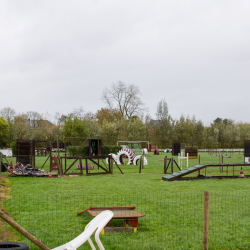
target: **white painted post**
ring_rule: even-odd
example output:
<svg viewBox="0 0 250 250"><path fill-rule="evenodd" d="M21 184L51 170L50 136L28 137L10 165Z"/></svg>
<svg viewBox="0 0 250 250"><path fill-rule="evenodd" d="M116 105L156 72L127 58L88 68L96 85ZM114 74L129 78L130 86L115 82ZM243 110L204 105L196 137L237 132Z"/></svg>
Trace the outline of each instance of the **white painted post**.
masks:
<svg viewBox="0 0 250 250"><path fill-rule="evenodd" d="M178 153L178 164L181 168L180 161L180 153ZM181 169L182 171L182 168Z"/></svg>

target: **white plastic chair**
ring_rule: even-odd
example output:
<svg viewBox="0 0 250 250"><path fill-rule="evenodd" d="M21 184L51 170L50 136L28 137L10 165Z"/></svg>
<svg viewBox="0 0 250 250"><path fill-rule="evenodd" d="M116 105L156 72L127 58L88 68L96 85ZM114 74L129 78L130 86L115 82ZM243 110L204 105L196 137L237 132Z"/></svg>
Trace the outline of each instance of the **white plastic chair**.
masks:
<svg viewBox="0 0 250 250"><path fill-rule="evenodd" d="M99 238L99 235L104 227L105 227L115 214L113 212L109 210L105 210L99 214L87 224L84 230L85 231L71 241L65 244L60 246L53 249L51 250L75 250L87 241L88 241L90 245L93 250L97 250L96 249L90 237L95 233L95 240L100 250L105 250Z"/></svg>

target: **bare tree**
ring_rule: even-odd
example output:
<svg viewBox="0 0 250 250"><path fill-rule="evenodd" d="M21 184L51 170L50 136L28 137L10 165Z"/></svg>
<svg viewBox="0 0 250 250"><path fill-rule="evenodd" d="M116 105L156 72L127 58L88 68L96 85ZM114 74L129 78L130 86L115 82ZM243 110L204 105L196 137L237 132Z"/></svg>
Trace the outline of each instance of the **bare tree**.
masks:
<svg viewBox="0 0 250 250"><path fill-rule="evenodd" d="M15 110L9 107L6 107L0 110L0 115L6 120L9 125L11 121L13 121L16 114Z"/></svg>
<svg viewBox="0 0 250 250"><path fill-rule="evenodd" d="M138 87L132 84L131 85L127 85L124 83L120 81L116 82L118 83L113 83L110 88L105 88L103 92L102 98L106 103L111 110L118 109L124 118L125 117L129 118L136 115L140 115L141 112L145 110L144 105L139 97L140 92Z"/></svg>
<svg viewBox="0 0 250 250"><path fill-rule="evenodd" d="M27 118L27 122L29 123L30 127L35 128L39 127L40 123L39 125L40 122L43 118L42 114L39 113L35 111L28 111L24 114L22 115Z"/></svg>
<svg viewBox="0 0 250 250"><path fill-rule="evenodd" d="M84 107L79 107L81 108L74 108L73 111L67 114L61 114L58 112L55 113L55 117L54 117L58 123L62 124L69 118L73 119L72 118L76 117L81 120L85 119L85 116L87 115L84 114L85 112L83 108Z"/></svg>

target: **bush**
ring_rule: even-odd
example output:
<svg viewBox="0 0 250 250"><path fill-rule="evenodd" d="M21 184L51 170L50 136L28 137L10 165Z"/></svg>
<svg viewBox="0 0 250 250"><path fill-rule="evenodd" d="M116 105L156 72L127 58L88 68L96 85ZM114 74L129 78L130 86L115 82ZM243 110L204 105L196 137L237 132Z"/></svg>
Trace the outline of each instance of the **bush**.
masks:
<svg viewBox="0 0 250 250"><path fill-rule="evenodd" d="M15 155L16 155L16 141L13 141L11 144L12 153Z"/></svg>
<svg viewBox="0 0 250 250"><path fill-rule="evenodd" d="M88 152L89 148L86 146L70 146L66 148L69 150L67 151L71 154L69 155L75 156L79 156L84 157L89 155L89 150Z"/></svg>
<svg viewBox="0 0 250 250"><path fill-rule="evenodd" d="M123 149L122 148L121 146L111 145L107 145L109 146L102 146L102 155L107 155L111 153L116 154L120 151L119 150Z"/></svg>

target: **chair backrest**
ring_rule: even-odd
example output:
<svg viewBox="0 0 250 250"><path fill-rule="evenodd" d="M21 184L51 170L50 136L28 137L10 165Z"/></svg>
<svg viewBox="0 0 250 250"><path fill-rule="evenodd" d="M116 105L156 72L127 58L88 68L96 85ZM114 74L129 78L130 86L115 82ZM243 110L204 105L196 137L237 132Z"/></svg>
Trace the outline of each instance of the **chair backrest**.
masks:
<svg viewBox="0 0 250 250"><path fill-rule="evenodd" d="M65 244L53 249L54 250L75 250L88 240L90 244L92 249L95 249L90 237L95 233L95 239L100 249L104 249L101 242L100 243L99 235L101 231L108 223L112 218L114 214L113 212L109 210L105 210L99 214L93 219L89 222L85 228L84 232L71 241Z"/></svg>

